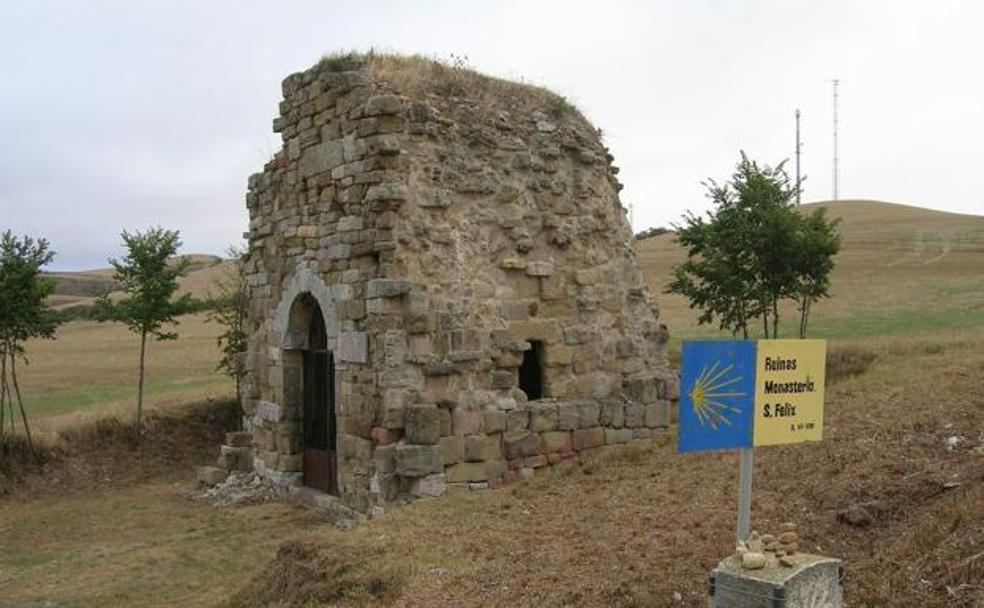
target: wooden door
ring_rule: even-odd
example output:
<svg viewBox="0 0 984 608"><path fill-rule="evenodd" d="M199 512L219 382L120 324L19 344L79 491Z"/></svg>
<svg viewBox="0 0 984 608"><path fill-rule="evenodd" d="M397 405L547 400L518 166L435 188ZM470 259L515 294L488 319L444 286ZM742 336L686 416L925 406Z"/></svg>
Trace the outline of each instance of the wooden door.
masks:
<svg viewBox="0 0 984 608"><path fill-rule="evenodd" d="M337 494L336 420L335 407L333 353L327 349L327 336L324 320L320 311L315 309L309 333L308 348L304 353L303 470L304 485L328 493Z"/></svg>

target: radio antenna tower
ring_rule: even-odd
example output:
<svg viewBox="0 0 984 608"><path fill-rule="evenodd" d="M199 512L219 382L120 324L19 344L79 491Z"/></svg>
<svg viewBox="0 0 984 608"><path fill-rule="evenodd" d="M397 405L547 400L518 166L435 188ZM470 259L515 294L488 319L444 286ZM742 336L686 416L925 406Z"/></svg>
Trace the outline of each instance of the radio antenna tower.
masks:
<svg viewBox="0 0 984 608"><path fill-rule="evenodd" d="M800 128L800 110L797 108L795 112L796 132L795 159L796 158L795 166L796 178L796 204L801 205L801 185L800 162L801 151Z"/></svg>
<svg viewBox="0 0 984 608"><path fill-rule="evenodd" d="M839 79L832 79L833 97L833 201L839 200L839 165L838 142L838 133L839 121L838 114L839 94L838 90L839 84Z"/></svg>

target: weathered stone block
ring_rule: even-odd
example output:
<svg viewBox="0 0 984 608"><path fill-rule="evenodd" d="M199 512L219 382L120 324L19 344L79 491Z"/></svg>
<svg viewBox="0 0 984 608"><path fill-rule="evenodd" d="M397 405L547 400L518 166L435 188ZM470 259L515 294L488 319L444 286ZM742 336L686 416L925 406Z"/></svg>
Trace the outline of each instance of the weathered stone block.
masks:
<svg viewBox="0 0 984 608"><path fill-rule="evenodd" d="M266 428L256 428L253 433L253 441L252 445L259 451L274 451L276 447L273 430Z"/></svg>
<svg viewBox="0 0 984 608"><path fill-rule="evenodd" d="M485 435L472 435L464 438L465 442L465 460L472 462L491 460L498 460L502 458L502 452L498 435L491 436Z"/></svg>
<svg viewBox="0 0 984 608"><path fill-rule="evenodd" d="M645 404L654 403L659 398L656 378L652 377L640 377L629 379L626 383L626 392L630 398L639 403Z"/></svg>
<svg viewBox="0 0 984 608"><path fill-rule="evenodd" d="M435 406L414 404L406 407L405 435L408 442L418 444L436 444L441 436L441 411Z"/></svg>
<svg viewBox="0 0 984 608"><path fill-rule="evenodd" d="M548 453L565 452L569 452L573 449L572 444L571 433L567 431L554 431L541 433L542 445L544 451Z"/></svg>
<svg viewBox="0 0 984 608"><path fill-rule="evenodd" d="M558 414L558 430L573 430L580 427L580 403L574 402L561 402L557 404Z"/></svg>
<svg viewBox="0 0 984 608"><path fill-rule="evenodd" d="M642 406L637 403L627 403L624 408L624 426L628 428L638 428L643 426L643 415Z"/></svg>
<svg viewBox="0 0 984 608"><path fill-rule="evenodd" d="M486 481L489 479L488 469L485 462L465 462L449 466L446 471L447 481L451 483Z"/></svg>
<svg viewBox="0 0 984 608"><path fill-rule="evenodd" d="M253 469L253 463L252 451L250 448L236 447L232 447L223 445L220 449L220 454L218 458L217 465L221 468L231 471L248 471Z"/></svg>
<svg viewBox="0 0 984 608"><path fill-rule="evenodd" d="M358 462L369 462L372 456L373 448L373 444L370 440L352 435L342 433L339 437L339 456L341 460L352 460Z"/></svg>
<svg viewBox="0 0 984 608"><path fill-rule="evenodd" d="M669 421L668 410L668 404L664 401L660 402L648 404L644 406L644 426L650 428L662 428L668 426Z"/></svg>
<svg viewBox="0 0 984 608"><path fill-rule="evenodd" d="M370 492L378 495L383 502L391 502L395 500L399 497L402 485L400 477L391 473L379 473L370 480Z"/></svg>
<svg viewBox="0 0 984 608"><path fill-rule="evenodd" d="M589 400L579 402L579 428L585 429L594 427L598 425L600 420L600 414L601 406L597 401Z"/></svg>
<svg viewBox="0 0 984 608"><path fill-rule="evenodd" d="M614 428L606 428L604 431L606 444L618 444L627 443L633 439L633 430L625 428L616 429Z"/></svg>
<svg viewBox="0 0 984 608"><path fill-rule="evenodd" d="M561 345L549 345L544 352L544 364L548 366L552 366L571 365L573 358L573 348Z"/></svg>
<svg viewBox="0 0 984 608"><path fill-rule="evenodd" d="M258 400L255 404L254 412L254 416L259 420L272 423L279 422L281 417L281 409L278 404L267 401Z"/></svg>
<svg viewBox="0 0 984 608"><path fill-rule="evenodd" d="M574 278L576 283L580 286L588 286L593 285L599 282L602 276L599 269L580 269L575 271Z"/></svg>
<svg viewBox="0 0 984 608"><path fill-rule="evenodd" d="M465 460L465 438L456 436L447 436L440 439L438 443L441 449L445 465L451 465Z"/></svg>
<svg viewBox="0 0 984 608"><path fill-rule="evenodd" d="M367 283L366 294L366 298L389 298L402 296L410 291L410 285L407 281L394 279L373 279Z"/></svg>
<svg viewBox="0 0 984 608"><path fill-rule="evenodd" d="M600 427L594 427L592 428L579 429L572 432L572 449L579 451L596 448L605 444L605 431Z"/></svg>
<svg viewBox="0 0 984 608"><path fill-rule="evenodd" d="M616 346L616 357L621 358L628 358L636 355L637 351L635 343L631 338L622 338L617 341Z"/></svg>
<svg viewBox="0 0 984 608"><path fill-rule="evenodd" d="M562 275L555 274L551 276L541 278L541 298L544 300L558 300L566 297L566 281Z"/></svg>
<svg viewBox="0 0 984 608"><path fill-rule="evenodd" d="M403 477L422 477L431 474L444 472L444 456L440 447L436 445L397 444L396 451L396 473Z"/></svg>
<svg viewBox="0 0 984 608"><path fill-rule="evenodd" d="M509 431L519 431L528 429L530 424L530 410L527 408L518 408L506 412L506 429Z"/></svg>
<svg viewBox="0 0 984 608"><path fill-rule="evenodd" d="M335 353L340 361L359 363L366 363L368 360L368 337L366 333L362 332L340 332L337 338L337 349Z"/></svg>
<svg viewBox="0 0 984 608"><path fill-rule="evenodd" d="M481 433L482 429L482 412L475 409L470 409L466 406L458 406L453 409L452 414L452 423L453 433L458 436L472 435Z"/></svg>
<svg viewBox="0 0 984 608"><path fill-rule="evenodd" d="M376 471L382 473L394 473L396 466L396 445L391 444L384 446L377 446L373 453L373 461Z"/></svg>
<svg viewBox="0 0 984 608"><path fill-rule="evenodd" d="M395 202L401 202L407 200L408 196L408 191L405 185L393 183L382 183L371 186L367 191L365 197L366 202L384 201Z"/></svg>
<svg viewBox="0 0 984 608"><path fill-rule="evenodd" d="M443 437L448 436L453 434L453 428L451 412L443 406L439 408L438 412L440 424L440 435Z"/></svg>
<svg viewBox="0 0 984 608"><path fill-rule="evenodd" d="M531 411L530 430L535 432L552 431L558 429L558 411L557 404L553 402L542 403L534 402L531 405Z"/></svg>
<svg viewBox="0 0 984 608"><path fill-rule="evenodd" d="M363 111L364 116L373 116L399 114L403 111L403 101L399 96L386 94L387 95L377 95L369 98L366 102Z"/></svg>
<svg viewBox="0 0 984 608"><path fill-rule="evenodd" d="M486 433L497 433L506 430L506 412L492 410L482 411L483 423L483 431Z"/></svg>
<svg viewBox="0 0 984 608"><path fill-rule="evenodd" d="M608 399L601 404L600 417L600 424L605 427L620 428L624 425L624 404L616 399Z"/></svg>
<svg viewBox="0 0 984 608"><path fill-rule="evenodd" d="M397 429L390 429L383 427L373 427L370 434L373 441L383 446L395 443L401 438L401 432Z"/></svg>
<svg viewBox="0 0 984 608"><path fill-rule="evenodd" d="M840 608L844 607L842 561L801 552L789 557L786 566L757 553L753 559L746 556L732 556L722 560L710 574L710 608L757 607L811 608L822 606L826 608ZM758 560L760 569L748 570L752 562Z"/></svg>
<svg viewBox="0 0 984 608"><path fill-rule="evenodd" d="M665 398L674 401L678 401L680 396L679 392L680 384L678 376L673 376L665 379Z"/></svg>
<svg viewBox="0 0 984 608"><path fill-rule="evenodd" d="M518 381L517 375L515 372L503 370L496 370L492 372L492 388L497 389L508 389L517 385Z"/></svg>
<svg viewBox="0 0 984 608"><path fill-rule="evenodd" d="M538 455L541 449L541 440L539 434L531 432L516 431L514 432L508 432L503 435L503 441L502 446L505 457L509 459L528 457Z"/></svg>
<svg viewBox="0 0 984 608"><path fill-rule="evenodd" d="M544 277L550 276L554 272L554 267L552 263L547 261L529 261L526 266L526 272L529 276Z"/></svg>
<svg viewBox="0 0 984 608"><path fill-rule="evenodd" d="M383 428L392 429L403 429L405 425L406 410L405 406L401 403L388 402L384 401L381 407L380 424Z"/></svg>
<svg viewBox="0 0 984 608"><path fill-rule="evenodd" d="M500 316L507 321L524 321L528 319L530 315L530 306L527 302L521 301L509 301L500 303L499 308Z"/></svg>
<svg viewBox="0 0 984 608"><path fill-rule="evenodd" d="M435 497L444 495L447 490L447 479L445 474L436 474L414 479L410 485L410 493L415 496L422 497Z"/></svg>

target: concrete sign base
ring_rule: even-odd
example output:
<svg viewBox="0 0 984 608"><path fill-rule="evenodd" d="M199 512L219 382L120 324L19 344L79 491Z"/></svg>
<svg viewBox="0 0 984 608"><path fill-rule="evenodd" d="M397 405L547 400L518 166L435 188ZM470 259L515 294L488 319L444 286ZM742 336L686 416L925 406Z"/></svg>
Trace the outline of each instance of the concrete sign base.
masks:
<svg viewBox="0 0 984 608"><path fill-rule="evenodd" d="M797 553L791 557L794 563L792 567L781 566L774 558L761 570L742 569L740 556L735 555L722 560L710 574L709 585L709 608L843 608L842 569L840 560L816 555Z"/></svg>

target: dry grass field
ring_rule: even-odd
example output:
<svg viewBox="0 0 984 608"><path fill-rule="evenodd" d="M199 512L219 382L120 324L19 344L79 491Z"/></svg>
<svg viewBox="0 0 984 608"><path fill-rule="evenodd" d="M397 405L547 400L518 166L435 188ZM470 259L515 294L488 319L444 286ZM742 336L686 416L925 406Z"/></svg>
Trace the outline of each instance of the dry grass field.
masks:
<svg viewBox="0 0 984 608"><path fill-rule="evenodd" d="M35 427L42 436L50 437L59 430L107 416L125 417L135 410L138 372L139 338L121 324L75 321L60 326L55 340L36 340L25 345L30 363L22 368L19 374L28 409ZM222 328L208 321L205 314L182 316L174 329L180 335L177 341L148 342L145 406L152 410L168 411L205 398L220 398L232 394L235 386L229 378L215 371L219 356L215 341ZM203 299L218 291L217 285L233 271L231 261L203 255L188 255L189 267L187 274L179 279L180 291ZM61 295L54 295L50 304L57 308L91 303L94 299L92 292L105 289L113 274L108 268L90 271L54 274Z"/></svg>
<svg viewBox="0 0 984 608"><path fill-rule="evenodd" d="M30 364L22 368L19 375L27 409L38 432L48 436L59 430L107 415L126 417L134 414L138 376L139 337L121 324L79 321L66 324L58 330L57 339L33 341L26 346ZM215 371L219 356L215 343L220 327L207 321L204 314L182 316L175 330L180 334L177 341L148 342L145 406L150 410L169 410L203 398L228 396L235 390L231 379Z"/></svg>
<svg viewBox="0 0 984 608"><path fill-rule="evenodd" d="M676 454L672 429L661 444L629 446L529 482L415 503L345 532L302 509L276 503L221 509L190 499L193 467L214 457L222 425L206 421L186 405L194 398L231 392L231 384L214 374L214 329L197 316L182 320L180 341L151 345L151 402L178 422L157 422L149 443L128 441L121 431L82 433L51 462L44 476L32 474L0 500L0 606L302 606L347 605L434 606L706 606L706 572L732 549L737 481L737 457L732 453ZM896 205L861 201L824 204L843 221L844 243L833 278L833 298L817 307L812 334L829 339L832 354L824 442L757 449L752 527L769 528L786 519L799 522L804 549L845 559L848 605L865 607L980 608L984 605L984 263L984 217L955 215ZM23 373L36 424L76 438L68 429L109 412L130 413L130 397L81 399L86 392L135 382L136 340L119 327L74 323L61 330L59 341L30 345L34 363ZM653 291L660 292L680 251L664 236L636 242ZM662 295L662 314L677 340L715 333L698 327L684 301ZM857 527L838 521L838 511L868 500L880 505L868 526Z"/></svg>

